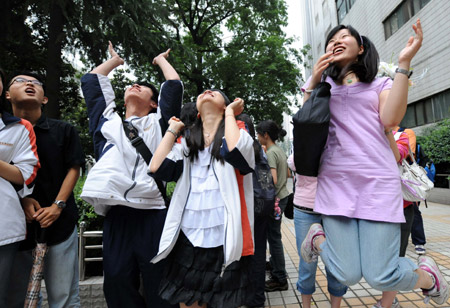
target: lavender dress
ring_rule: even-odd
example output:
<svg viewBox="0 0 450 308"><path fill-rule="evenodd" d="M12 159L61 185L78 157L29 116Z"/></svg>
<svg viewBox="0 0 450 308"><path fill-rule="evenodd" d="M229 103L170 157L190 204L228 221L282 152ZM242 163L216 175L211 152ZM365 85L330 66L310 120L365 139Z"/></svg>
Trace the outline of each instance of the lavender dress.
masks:
<svg viewBox="0 0 450 308"><path fill-rule="evenodd" d="M377 78L371 83L364 83L360 82L350 85L336 85L329 76L326 81L332 86L330 104L331 118L327 143L322 155L318 178L318 184L314 210L325 215L335 215L368 220L398 223L405 222L403 212L400 176L396 162L384 132L384 128L379 116L379 93L392 87L392 80L388 78ZM302 90L307 88L311 77L304 86Z"/></svg>

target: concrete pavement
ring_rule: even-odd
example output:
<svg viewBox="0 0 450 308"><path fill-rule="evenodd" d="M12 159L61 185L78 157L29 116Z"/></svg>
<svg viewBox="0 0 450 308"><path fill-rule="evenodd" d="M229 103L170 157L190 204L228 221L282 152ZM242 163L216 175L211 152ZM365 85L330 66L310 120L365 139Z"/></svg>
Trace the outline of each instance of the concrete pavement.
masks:
<svg viewBox="0 0 450 308"><path fill-rule="evenodd" d="M424 221L424 225L427 241L426 247L428 255L432 256L436 260L447 279L450 283L450 206L428 202L428 209L423 206L420 207ZM286 267L289 277L289 290L280 292L274 292L266 293L266 299L265 307L278 308L296 308L301 307L301 295L296 289L296 284L298 276L298 265L299 259L296 246L294 225L293 221L283 217L282 231L283 241L285 251ZM350 288L344 298L341 307L351 307L355 308L372 307L381 296L381 292L373 289L363 280ZM327 283L323 264L320 259L316 280L316 292L313 296L313 307L323 308L331 307L327 290ZM450 300L444 305L438 306L431 303L427 305L423 303L423 297L420 291L402 292L397 295L402 308L425 307L445 307L450 308ZM407 251L407 257L416 260L418 256L415 252L411 241Z"/></svg>

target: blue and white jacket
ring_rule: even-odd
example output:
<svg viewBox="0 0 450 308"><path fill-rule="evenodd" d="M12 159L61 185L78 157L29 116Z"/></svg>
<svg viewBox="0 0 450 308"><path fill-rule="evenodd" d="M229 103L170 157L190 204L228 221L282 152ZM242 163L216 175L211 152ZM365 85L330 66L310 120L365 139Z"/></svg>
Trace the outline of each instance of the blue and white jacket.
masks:
<svg viewBox="0 0 450 308"><path fill-rule="evenodd" d="M90 132L93 137L95 154L97 162L89 172L81 195L82 199L93 205L98 214L105 215L111 206L122 205L140 209L161 209L165 208L161 194L153 178L147 174L148 165L124 133L122 118L115 112L114 93L110 81L106 76L95 74L87 74L82 77L81 82L82 89L88 110ZM132 117L128 120L137 130L139 135L153 154L162 139L162 133L168 128L168 120L173 116L179 117L183 93L183 83L178 80L168 80L161 85L158 107L156 113L151 113L143 117Z"/></svg>
<svg viewBox="0 0 450 308"><path fill-rule="evenodd" d="M224 164L214 158L211 165L218 181L220 192L225 203L226 214L225 221L224 260L224 268L234 261L239 260L241 256L251 255L254 253L253 236L254 211L253 202L253 189L252 174L255 163L254 159L253 140L246 130L240 128L240 137L236 146L233 150L229 151L224 137L220 155L225 159ZM189 152L185 139L181 138L181 143L176 143L156 173L152 174L153 177L166 181L178 181L173 193L160 242L158 254L151 261L155 263L167 257L175 245L181 229L182 218L191 187L191 160L184 154Z"/></svg>
<svg viewBox="0 0 450 308"><path fill-rule="evenodd" d="M0 178L1 213L0 218L0 246L17 242L25 239L26 231L26 224L25 215L20 203L19 197L25 197L32 193L37 172L40 166L36 146L36 138L31 124L26 120L15 117L7 113L3 113L0 122L0 160L16 166L21 172L25 183L21 186L13 184L1 177Z"/></svg>

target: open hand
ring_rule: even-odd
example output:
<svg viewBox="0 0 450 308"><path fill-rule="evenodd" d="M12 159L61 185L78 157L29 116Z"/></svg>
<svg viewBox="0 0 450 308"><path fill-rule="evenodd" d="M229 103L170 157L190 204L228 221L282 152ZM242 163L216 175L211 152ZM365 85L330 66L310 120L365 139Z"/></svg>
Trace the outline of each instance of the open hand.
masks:
<svg viewBox="0 0 450 308"><path fill-rule="evenodd" d="M333 52L329 51L320 57L316 63L313 68L311 80L309 86L310 89L313 89L320 83L323 72L329 67L330 63L332 63L333 59Z"/></svg>
<svg viewBox="0 0 450 308"><path fill-rule="evenodd" d="M168 50L160 54L153 59L152 63L153 65L157 65L159 63L157 63L159 59L163 58L167 59L171 50L170 47Z"/></svg>
<svg viewBox="0 0 450 308"><path fill-rule="evenodd" d="M114 49L112 44L111 41L109 41L108 50L111 56L111 58L117 58L119 61L120 65L124 64L124 60L120 57Z"/></svg>
<svg viewBox="0 0 450 308"><path fill-rule="evenodd" d="M416 35L409 38L407 43L404 49L400 52L399 57L399 67L401 63L405 63L408 67L404 68L409 70L409 65L412 59L416 54L420 48L422 44L423 38L423 33L421 23L419 18L418 17L416 24L413 24L412 27L415 32Z"/></svg>

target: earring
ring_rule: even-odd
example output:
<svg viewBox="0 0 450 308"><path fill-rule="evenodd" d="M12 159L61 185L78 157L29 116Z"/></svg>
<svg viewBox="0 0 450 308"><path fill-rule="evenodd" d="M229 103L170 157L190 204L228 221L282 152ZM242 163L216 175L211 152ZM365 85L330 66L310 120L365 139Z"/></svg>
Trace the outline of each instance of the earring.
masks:
<svg viewBox="0 0 450 308"><path fill-rule="evenodd" d="M200 119L201 116L199 112L197 115L198 120L199 119Z"/></svg>

